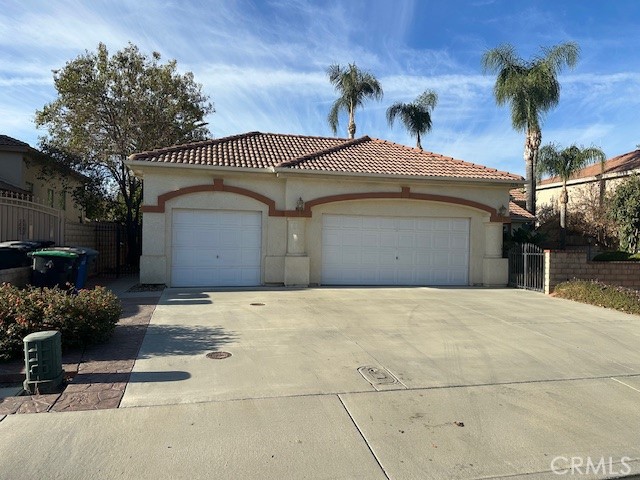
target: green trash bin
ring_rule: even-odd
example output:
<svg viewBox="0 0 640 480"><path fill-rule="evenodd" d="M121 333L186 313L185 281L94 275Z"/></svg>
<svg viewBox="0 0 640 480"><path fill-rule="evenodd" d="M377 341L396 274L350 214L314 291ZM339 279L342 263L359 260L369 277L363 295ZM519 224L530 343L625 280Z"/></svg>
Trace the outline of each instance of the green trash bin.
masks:
<svg viewBox="0 0 640 480"><path fill-rule="evenodd" d="M48 249L29 253L33 260L32 279L32 285L39 287L54 287L67 288L67 284L75 286L77 279L80 255L75 252L63 250Z"/></svg>
<svg viewBox="0 0 640 480"><path fill-rule="evenodd" d="M59 390L64 377L64 372L62 365L61 332L57 331L43 331L30 334L23 338L24 347L26 378L23 385L24 389L31 394L53 393Z"/></svg>

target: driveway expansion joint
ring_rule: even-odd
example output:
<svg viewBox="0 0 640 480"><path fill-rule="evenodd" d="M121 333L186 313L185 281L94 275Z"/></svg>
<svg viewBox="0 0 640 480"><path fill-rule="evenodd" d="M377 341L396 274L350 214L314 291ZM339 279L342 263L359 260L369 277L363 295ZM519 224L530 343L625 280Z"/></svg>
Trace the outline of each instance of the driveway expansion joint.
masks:
<svg viewBox="0 0 640 480"><path fill-rule="evenodd" d="M341 394L336 395L342 405L346 413L349 417L354 427L355 427L366 446L384 475L388 480L390 480L390 478L374 451L372 447L352 416L340 395Z"/></svg>

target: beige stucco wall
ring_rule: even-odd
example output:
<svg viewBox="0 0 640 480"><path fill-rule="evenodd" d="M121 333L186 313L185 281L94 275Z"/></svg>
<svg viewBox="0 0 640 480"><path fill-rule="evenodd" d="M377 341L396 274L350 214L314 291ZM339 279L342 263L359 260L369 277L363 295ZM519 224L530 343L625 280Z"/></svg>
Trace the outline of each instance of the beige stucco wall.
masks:
<svg viewBox="0 0 640 480"><path fill-rule="evenodd" d="M594 177L584 179L574 180L567 182L567 189L569 200L569 207L584 200L593 202L599 200L600 185L600 181ZM557 211L558 207L558 201L562 187L562 183L555 183L546 185L538 185L536 189L536 201L537 209L548 207L554 207ZM610 193L614 191L620 183L624 181L628 175L616 175L614 176L605 176L605 189L606 193Z"/></svg>
<svg viewBox="0 0 640 480"><path fill-rule="evenodd" d="M80 182L72 178L65 179L67 191L65 193L65 186L61 178L54 176L49 177L45 180L40 177L40 169L37 162L31 161L26 164L24 171L24 178L20 188L27 189L27 182L33 184L33 188L32 195L43 203L54 208L63 210L65 219L70 222L81 222L84 218L82 210L74 203L72 193L73 189L80 185ZM53 205L48 205L48 191L53 190ZM62 199L63 192L65 196L64 203Z"/></svg>
<svg viewBox="0 0 640 480"><path fill-rule="evenodd" d="M322 214L345 214L414 217L447 217L466 218L470 220L470 252L469 285L507 285L505 260L501 258L502 240L502 223L491 223L489 212L466 206L442 202L407 199L378 199L350 200L313 206L311 218L295 218L269 215L268 206L258 200L239 194L215 191L192 193L167 200L164 213L145 212L143 216L143 254L141 260L141 283L171 283L172 214L174 210L183 208L257 211L262 213L262 283L284 285L319 284L321 280L322 236ZM299 197L305 202L332 195L375 192L400 192L403 187L409 187L411 192L456 197L484 204L497 209L508 205L510 185L452 182L430 182L407 179L375 179L360 177L349 178L327 175L290 174L278 175L273 173L218 171L211 169L184 168L149 165L141 168L136 164L135 170L144 177L144 206L157 206L159 195L194 185L211 185L215 179L223 179L225 186L240 187L265 196L275 201L277 210L294 210Z"/></svg>

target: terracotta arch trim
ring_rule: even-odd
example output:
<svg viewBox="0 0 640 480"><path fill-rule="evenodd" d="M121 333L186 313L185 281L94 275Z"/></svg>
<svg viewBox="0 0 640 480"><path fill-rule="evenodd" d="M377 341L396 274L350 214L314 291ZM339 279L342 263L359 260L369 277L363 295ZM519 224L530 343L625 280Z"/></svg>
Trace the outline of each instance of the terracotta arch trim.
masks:
<svg viewBox="0 0 640 480"><path fill-rule="evenodd" d="M252 198L268 206L269 212L269 216L284 216L282 211L276 210L275 201L261 194L244 188L225 185L222 179L214 179L213 184L197 185L183 188L162 194L157 197L157 205L146 205L142 207L142 211L148 213L165 213L166 202L174 198L195 193L206 192L221 192L234 193Z"/></svg>
<svg viewBox="0 0 640 480"><path fill-rule="evenodd" d="M489 206L481 203L461 198L441 195L414 193L407 187L403 187L401 192L375 192L344 194L328 196L319 198L306 202L304 212L311 216L311 209L315 206L328 203L353 200L378 199L408 199L439 202L469 207L481 210L490 213L490 222L507 223L511 222L509 217L500 216L495 208Z"/></svg>
<svg viewBox="0 0 640 480"><path fill-rule="evenodd" d="M441 202L474 208L489 213L491 222L510 223L510 218L500 216L494 208L481 203L455 197L440 195L416 193L411 192L409 187L402 187L401 192L372 192L332 195L319 198L306 202L303 210L280 210L276 208L275 201L259 193L239 187L225 185L222 179L214 179L213 184L209 184L186 187L159 195L157 199L157 205L144 205L141 210L146 213L164 213L167 201L180 196L202 192L227 192L249 197L267 205L269 216L282 217L312 217L312 208L319 205L336 202L373 199L406 199Z"/></svg>

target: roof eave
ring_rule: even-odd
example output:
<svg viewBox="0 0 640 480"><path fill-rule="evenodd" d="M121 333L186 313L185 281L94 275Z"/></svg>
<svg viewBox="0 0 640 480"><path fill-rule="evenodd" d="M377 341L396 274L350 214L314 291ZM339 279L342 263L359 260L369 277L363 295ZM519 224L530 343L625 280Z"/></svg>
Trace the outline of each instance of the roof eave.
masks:
<svg viewBox="0 0 640 480"><path fill-rule="evenodd" d="M144 160L134 160L128 159L123 162L127 165L137 174L146 168L177 168L197 170L222 171L225 172L244 172L259 173L263 174L268 173L274 173L273 167L262 168L236 167L214 165L200 164L177 163L161 162L152 162Z"/></svg>
<svg viewBox="0 0 640 480"><path fill-rule="evenodd" d="M380 174L373 173L353 172L337 172L321 170L295 169L284 167L275 167L274 170L279 176L283 174L304 175L320 175L346 177L352 177L396 180L406 180L429 181L456 182L467 181L475 183L483 183L506 184L514 186L524 185L524 179L519 180L515 179L497 179L470 177L427 176L423 175Z"/></svg>

